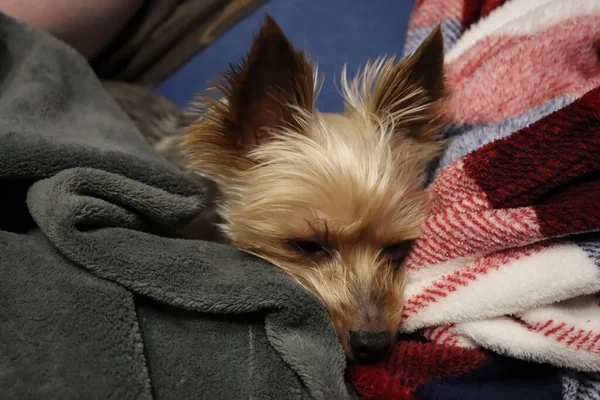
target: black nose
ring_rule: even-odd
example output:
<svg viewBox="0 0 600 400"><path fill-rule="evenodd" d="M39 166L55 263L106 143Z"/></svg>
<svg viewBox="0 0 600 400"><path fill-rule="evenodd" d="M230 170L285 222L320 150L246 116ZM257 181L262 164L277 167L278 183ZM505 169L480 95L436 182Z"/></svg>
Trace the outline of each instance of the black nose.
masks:
<svg viewBox="0 0 600 400"><path fill-rule="evenodd" d="M362 363L374 363L380 361L386 357L389 351L391 344L391 334L388 332L350 331L349 334L349 341L352 352L357 362Z"/></svg>

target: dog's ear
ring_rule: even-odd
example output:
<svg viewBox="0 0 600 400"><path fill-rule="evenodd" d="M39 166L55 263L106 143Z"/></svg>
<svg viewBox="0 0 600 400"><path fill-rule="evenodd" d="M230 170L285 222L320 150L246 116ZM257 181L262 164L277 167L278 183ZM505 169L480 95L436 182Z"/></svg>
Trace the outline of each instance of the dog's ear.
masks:
<svg viewBox="0 0 600 400"><path fill-rule="evenodd" d="M299 108L308 112L312 111L314 83L311 65L303 53L296 51L274 19L268 15L259 33L255 39L247 59L238 66L231 69L227 75L228 87L226 94L229 105L229 113L231 134L235 136L239 146L246 148L261 144L268 139L269 130L285 125L293 125L296 121L295 114Z"/></svg>
<svg viewBox="0 0 600 400"><path fill-rule="evenodd" d="M247 149L264 142L268 137L269 130L286 125L293 125L296 121L295 114L300 110L311 112L313 108L314 80L311 64L302 52L296 51L274 19L267 15L246 59L230 68L224 75L224 82L215 85L224 99L209 110L212 119L223 124L223 133L229 136L238 148Z"/></svg>
<svg viewBox="0 0 600 400"><path fill-rule="evenodd" d="M198 167L214 177L250 167L252 163L246 156L252 149L268 141L272 136L273 130L283 126L294 128L302 123L302 117L311 113L313 109L314 79L311 65L304 53L296 51L274 19L267 15L246 59L225 72L222 81L213 85L219 94L219 98L204 96L200 104L203 114L197 122L189 128L189 133L183 142L192 165Z"/></svg>
<svg viewBox="0 0 600 400"><path fill-rule="evenodd" d="M447 99L448 95L444 81L444 73L443 36L439 25L422 43L414 53L396 64L392 60L383 65L369 101L370 112L382 119L392 118L395 128L404 131L406 135L422 142L428 142L437 138L440 129L439 118Z"/></svg>

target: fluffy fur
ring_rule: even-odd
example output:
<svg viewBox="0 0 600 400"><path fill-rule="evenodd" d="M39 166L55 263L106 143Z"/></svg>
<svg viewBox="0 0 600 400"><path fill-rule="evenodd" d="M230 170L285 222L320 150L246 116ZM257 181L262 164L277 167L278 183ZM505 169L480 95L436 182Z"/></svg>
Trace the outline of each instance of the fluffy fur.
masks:
<svg viewBox="0 0 600 400"><path fill-rule="evenodd" d="M193 167L216 183L222 195L218 211L223 220L222 230L232 245L269 261L287 272L324 302L348 356L359 361L366 358L349 339L349 332L385 333L392 339L385 345L391 345L396 335L402 314L405 277L403 262L413 240L417 238L428 207L428 194L423 188L426 168L443 148L438 133L442 125L440 116L447 98L443 76L443 43L440 30L435 30L412 56L397 63L393 58L383 58L369 64L350 82L343 72L342 87L346 108L343 114L320 113L313 108L319 81L307 57L294 49L274 20L268 16L246 60L231 68L215 86L220 98L203 97L202 114L183 143Z"/></svg>

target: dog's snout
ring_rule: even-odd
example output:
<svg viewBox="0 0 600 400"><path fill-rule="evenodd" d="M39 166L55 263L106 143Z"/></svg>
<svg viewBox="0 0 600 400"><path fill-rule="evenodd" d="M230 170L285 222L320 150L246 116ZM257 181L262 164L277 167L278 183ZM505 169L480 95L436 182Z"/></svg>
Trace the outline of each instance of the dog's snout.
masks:
<svg viewBox="0 0 600 400"><path fill-rule="evenodd" d="M349 334L349 343L356 361L362 363L374 363L380 361L386 357L390 349L392 340L390 332L350 331Z"/></svg>

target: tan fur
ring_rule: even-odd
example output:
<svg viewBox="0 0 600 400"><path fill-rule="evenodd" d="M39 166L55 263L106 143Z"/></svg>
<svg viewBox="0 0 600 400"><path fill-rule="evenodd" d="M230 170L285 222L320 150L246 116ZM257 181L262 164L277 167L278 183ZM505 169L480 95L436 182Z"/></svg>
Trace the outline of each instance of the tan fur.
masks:
<svg viewBox="0 0 600 400"><path fill-rule="evenodd" d="M246 61L230 71L218 88L224 99L205 99L203 117L191 128L184 145L196 169L216 182L224 196L218 211L224 221L222 228L232 245L269 261L286 271L325 302L348 357L354 357L347 338L349 331L390 331L395 338L401 316L405 273L402 263L411 242L418 237L428 206L427 192L423 189L426 167L443 147L435 140L442 124L439 117L446 97L441 66L437 66L437 76L421 78L415 68L428 60L439 62L441 34L437 29L414 56L398 63L391 59L381 59L369 64L350 83L343 74L342 87L347 109L343 114L324 114L313 109L316 80L306 57L293 49L275 22L268 16ZM299 241L317 242L325 250L317 254L308 254L291 245Z"/></svg>

